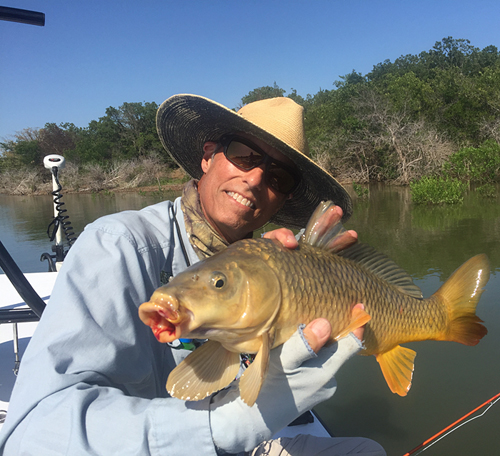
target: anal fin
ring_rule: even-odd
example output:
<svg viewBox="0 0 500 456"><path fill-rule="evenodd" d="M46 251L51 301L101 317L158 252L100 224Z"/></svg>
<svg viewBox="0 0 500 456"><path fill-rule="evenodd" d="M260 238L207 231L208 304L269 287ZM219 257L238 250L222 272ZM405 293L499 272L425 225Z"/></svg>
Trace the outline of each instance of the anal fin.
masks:
<svg viewBox="0 0 500 456"><path fill-rule="evenodd" d="M351 320L348 326L341 331L335 338L335 341L347 336L351 332L356 329L362 326L371 320L371 316L364 310L360 307L355 307L352 312Z"/></svg>
<svg viewBox="0 0 500 456"><path fill-rule="evenodd" d="M262 345L254 360L246 370L240 380L240 395L243 401L249 406L253 406L258 396L268 369L269 363L270 351L272 343L268 331L262 335Z"/></svg>
<svg viewBox="0 0 500 456"><path fill-rule="evenodd" d="M376 359L380 365L382 372L387 383L392 392L405 397L411 386L412 378L414 367L414 359L416 355L416 352L410 349L401 346L397 346L389 351L376 355Z"/></svg>
<svg viewBox="0 0 500 456"><path fill-rule="evenodd" d="M238 353L231 352L225 349L219 342L213 341L208 341L185 358L169 375L166 386L167 390L171 396L184 400L189 400L194 401L203 399L213 393L226 387L234 380L238 373L240 366L240 358Z"/></svg>

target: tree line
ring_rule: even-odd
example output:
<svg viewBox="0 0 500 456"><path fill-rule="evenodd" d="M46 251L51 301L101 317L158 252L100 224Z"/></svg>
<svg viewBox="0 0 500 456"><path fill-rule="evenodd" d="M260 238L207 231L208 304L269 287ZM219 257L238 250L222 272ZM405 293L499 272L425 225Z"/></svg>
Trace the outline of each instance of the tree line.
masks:
<svg viewBox="0 0 500 456"><path fill-rule="evenodd" d="M500 53L494 45L480 49L471 45L470 40L447 37L435 43L434 47L417 55L404 55L392 62L388 60L377 64L365 76L355 70L335 81L333 88L302 97L292 88L289 93L275 84L254 89L241 99L241 106L253 101L276 96L288 96L304 107L306 132L314 159L340 179L357 182L384 181L407 184L424 176L438 175L447 166L448 172L453 174L453 155L465 149L473 154L485 147L493 151L493 163L500 161ZM118 108L109 107L104 116L82 128L69 124L47 124L39 130L26 129L16 134L15 139L1 143L0 170L16 165L41 166L43 155L57 153L78 164L101 163L152 156L160 157L167 166L174 166L158 139L155 126L156 103L125 103ZM494 169L494 179L498 179L499 173ZM463 161L457 167L468 167Z"/></svg>
<svg viewBox="0 0 500 456"><path fill-rule="evenodd" d="M77 165L93 163L104 165L119 161L151 157L160 158L168 165L173 165L173 162L163 148L156 131L155 117L158 106L155 102L135 103L124 102L119 108L111 107L107 108L104 116L96 120L92 120L86 128L76 127L73 123L47 123L43 128L37 129L27 128L15 134L14 139L0 143L2 153L0 163L0 170L20 166L42 166L44 156L50 154L58 154L63 156L69 161Z"/></svg>
<svg viewBox="0 0 500 456"><path fill-rule="evenodd" d="M458 40L448 37L439 42L430 50L419 54L402 56L393 62L387 60L374 66L372 71L364 76L354 71L335 82L336 89L322 91L304 100L308 135L315 158L337 175L350 177L359 182L378 181L391 181L406 184L423 176L437 174L453 153L465 147L479 147L487 141L500 142L500 55L496 46L489 46L481 50L472 46L468 40Z"/></svg>

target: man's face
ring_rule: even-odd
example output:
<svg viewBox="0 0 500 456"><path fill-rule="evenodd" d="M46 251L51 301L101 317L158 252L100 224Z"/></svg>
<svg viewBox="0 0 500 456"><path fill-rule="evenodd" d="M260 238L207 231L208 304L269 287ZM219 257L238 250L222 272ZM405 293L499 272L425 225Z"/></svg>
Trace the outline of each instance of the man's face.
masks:
<svg viewBox="0 0 500 456"><path fill-rule="evenodd" d="M264 164L248 171L241 170L226 159L222 152L211 155L216 151L217 144L213 142L207 142L204 146L205 155L202 161L202 169L204 173L198 184L201 205L206 218L224 239L231 242L242 239L249 233L263 226L283 205L290 196L275 191L266 184L264 173ZM244 134L239 134L249 139L273 158L292 165L290 160L278 151L260 140Z"/></svg>

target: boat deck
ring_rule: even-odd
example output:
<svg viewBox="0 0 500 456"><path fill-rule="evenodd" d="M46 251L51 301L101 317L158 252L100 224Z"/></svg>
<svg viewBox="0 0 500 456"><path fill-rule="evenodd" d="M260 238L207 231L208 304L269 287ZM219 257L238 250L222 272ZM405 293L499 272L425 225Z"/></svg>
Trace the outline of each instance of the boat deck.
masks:
<svg viewBox="0 0 500 456"><path fill-rule="evenodd" d="M11 393L16 379L14 372L16 365L16 358L14 348L14 324L10 323L0 324L0 430L2 426L2 421L3 411L7 411ZM11 309L29 309L17 292L5 274L0 274L0 309L4 310ZM35 290L46 303L50 296L57 274L56 272L42 272L40 273L27 273L25 276ZM19 344L19 357L21 357L27 345L37 326L37 322L17 323L17 331Z"/></svg>

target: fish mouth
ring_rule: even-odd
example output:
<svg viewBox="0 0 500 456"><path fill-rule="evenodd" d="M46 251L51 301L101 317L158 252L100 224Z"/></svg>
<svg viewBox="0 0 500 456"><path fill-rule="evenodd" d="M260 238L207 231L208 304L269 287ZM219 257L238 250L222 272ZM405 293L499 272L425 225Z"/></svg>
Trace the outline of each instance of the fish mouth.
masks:
<svg viewBox="0 0 500 456"><path fill-rule="evenodd" d="M165 299L163 298L157 300L153 294L151 301L142 304L139 308L139 317L143 323L150 327L157 340L163 343L168 343L180 338L182 331L180 325L182 319L179 310L178 301L174 298Z"/></svg>

